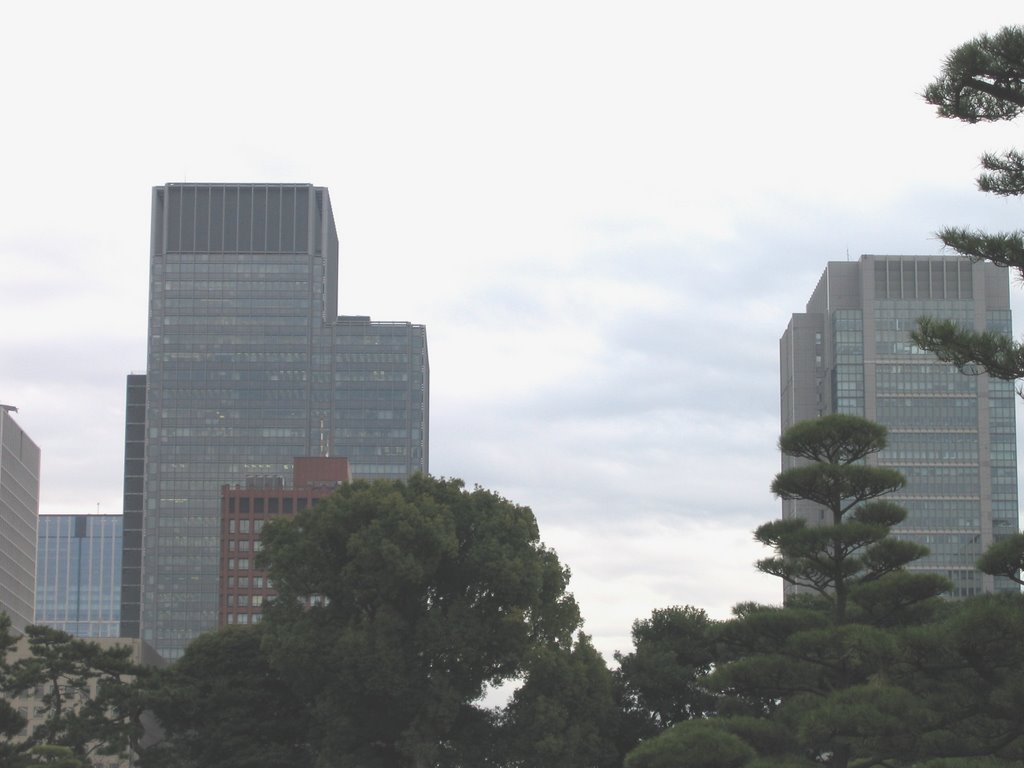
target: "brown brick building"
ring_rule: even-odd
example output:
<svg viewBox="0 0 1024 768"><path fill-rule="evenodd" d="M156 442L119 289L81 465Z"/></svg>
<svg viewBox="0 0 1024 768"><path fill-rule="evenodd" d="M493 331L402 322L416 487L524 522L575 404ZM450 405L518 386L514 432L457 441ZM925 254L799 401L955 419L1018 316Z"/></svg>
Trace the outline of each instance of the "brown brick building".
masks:
<svg viewBox="0 0 1024 768"><path fill-rule="evenodd" d="M221 491L221 535L219 616L218 625L259 623L264 602L275 595L263 571L254 567L255 558L260 549L260 533L266 521L285 516L289 517L313 505L317 500L329 495L340 485L352 479L348 459L339 457L299 457L294 460L293 487L285 488L281 476L256 476L247 478L244 487L224 485Z"/></svg>

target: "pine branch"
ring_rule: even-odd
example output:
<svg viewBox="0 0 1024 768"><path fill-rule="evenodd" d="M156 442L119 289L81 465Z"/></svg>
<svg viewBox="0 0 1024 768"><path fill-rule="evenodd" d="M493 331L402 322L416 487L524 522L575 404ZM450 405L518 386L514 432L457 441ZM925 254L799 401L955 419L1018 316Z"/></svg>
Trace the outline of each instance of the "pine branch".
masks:
<svg viewBox="0 0 1024 768"><path fill-rule="evenodd" d="M977 180L978 187L981 191L1003 196L1019 196L1024 195L1024 156L1018 150L1010 150L1001 154L991 153L985 153L981 158L981 164L986 172L980 175Z"/></svg>
<svg viewBox="0 0 1024 768"><path fill-rule="evenodd" d="M979 230L959 227L947 227L936 233L943 245L955 251L960 255L974 262L989 261L998 266L1016 269L1024 278L1024 234L1020 231L1005 233L987 234Z"/></svg>
<svg viewBox="0 0 1024 768"><path fill-rule="evenodd" d="M910 336L920 349L934 353L942 361L952 363L965 373L974 374L985 372L998 379L1011 381L1024 377L1024 346L1003 334L989 331L981 332L966 328L950 320L923 317L918 319L918 327Z"/></svg>

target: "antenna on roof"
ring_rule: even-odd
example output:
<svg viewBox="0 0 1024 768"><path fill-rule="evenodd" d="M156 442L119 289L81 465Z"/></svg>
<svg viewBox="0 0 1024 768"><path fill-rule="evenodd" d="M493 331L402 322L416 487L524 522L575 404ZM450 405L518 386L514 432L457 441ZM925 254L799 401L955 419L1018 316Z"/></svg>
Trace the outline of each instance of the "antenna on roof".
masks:
<svg viewBox="0 0 1024 768"><path fill-rule="evenodd" d="M320 446L321 456L325 457L329 456L329 449L327 445L326 436L324 426L324 419L320 418Z"/></svg>

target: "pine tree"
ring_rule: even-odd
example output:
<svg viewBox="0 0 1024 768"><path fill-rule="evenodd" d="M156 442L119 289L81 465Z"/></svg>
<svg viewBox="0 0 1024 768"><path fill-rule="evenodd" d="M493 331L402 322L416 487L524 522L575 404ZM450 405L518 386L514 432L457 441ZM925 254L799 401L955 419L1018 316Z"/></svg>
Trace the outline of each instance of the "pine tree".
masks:
<svg viewBox="0 0 1024 768"><path fill-rule="evenodd" d="M924 96L927 102L937 107L938 116L957 119L970 123L1013 120L1024 111L1024 27L1013 26L1004 28L994 35L982 35L955 49L947 58L939 77L927 87ZM998 379L1015 380L1024 377L1024 346L1004 334L994 331L978 332L948 320L922 318L912 337L917 345L968 372L987 372ZM947 227L936 233L944 245L974 262L985 261L1015 270L1024 279L1024 231L985 233L969 227ZM980 191L1013 198L1024 194L1024 155L1016 149L1000 153L987 153L981 157L983 172L976 181Z"/></svg>

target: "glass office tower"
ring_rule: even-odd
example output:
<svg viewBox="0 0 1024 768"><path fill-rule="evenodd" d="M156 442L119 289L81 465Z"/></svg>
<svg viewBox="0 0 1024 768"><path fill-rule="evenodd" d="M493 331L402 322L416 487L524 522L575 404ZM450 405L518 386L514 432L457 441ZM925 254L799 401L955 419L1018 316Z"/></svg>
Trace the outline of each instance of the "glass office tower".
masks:
<svg viewBox="0 0 1024 768"><path fill-rule="evenodd" d="M118 637L120 632L120 597L122 542L122 515L43 515L39 517L36 571L35 623L49 626L79 637Z"/></svg>
<svg viewBox="0 0 1024 768"><path fill-rule="evenodd" d="M293 456L331 455L348 457L354 478L403 478L428 469L428 367L425 327L405 322L373 322L365 316L338 317L338 240L327 189L308 185L171 184L153 189L148 366L145 381L143 510L140 552L132 553L126 532L123 632L141 619L141 636L166 658L175 659L194 636L218 625L219 488L254 475L291 475ZM131 606L133 581L140 585L139 602Z"/></svg>
<svg viewBox="0 0 1024 768"><path fill-rule="evenodd" d="M921 315L953 319L970 328L1011 333L1008 272L989 263L972 264L962 258L863 256L859 262L830 262L804 312L794 315L780 342L782 430L801 420L836 412L862 416L889 427L889 446L877 456L877 463L899 469L908 479L904 489L890 497L908 509L908 518L896 530L897 537L925 544L932 553L910 567L938 573L952 580L954 596L1018 589L1009 579L989 577L973 568L977 559L994 540L1018 532L1017 486L1014 385L982 375L967 375L915 347L909 337ZM815 524L820 511L807 501L783 501L783 517L802 516ZM796 464L792 458L783 457L783 469Z"/></svg>

